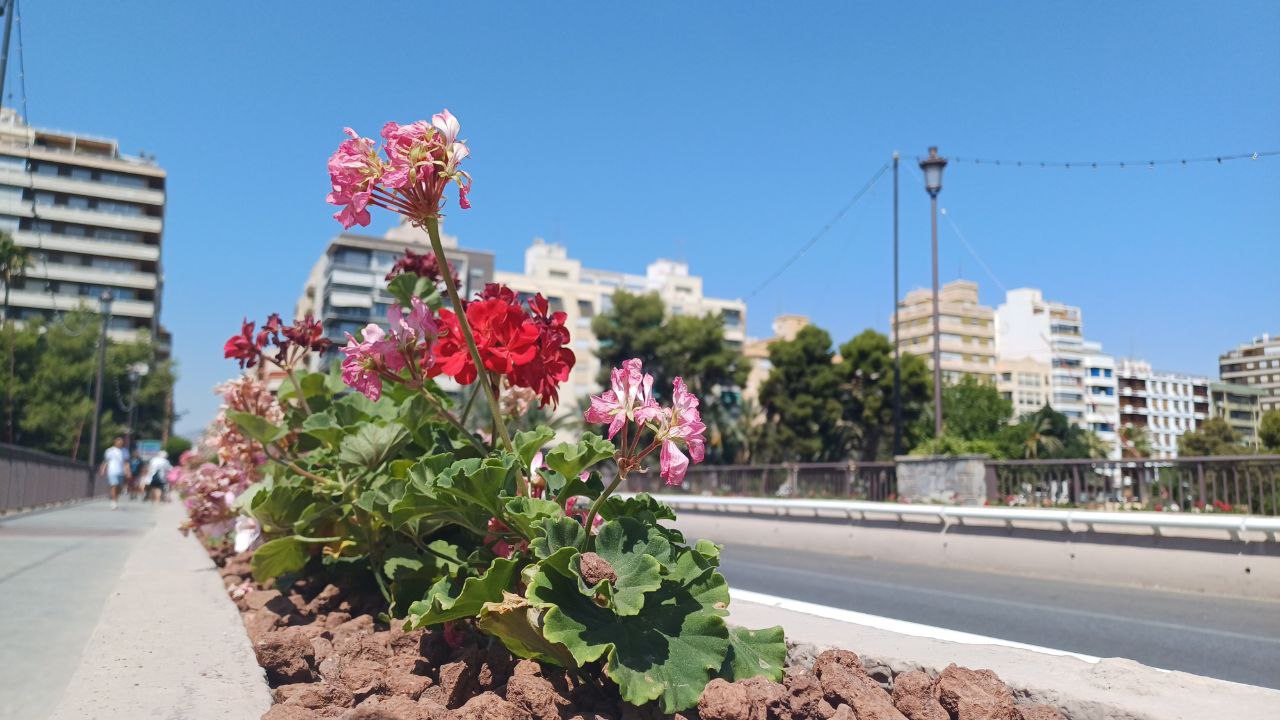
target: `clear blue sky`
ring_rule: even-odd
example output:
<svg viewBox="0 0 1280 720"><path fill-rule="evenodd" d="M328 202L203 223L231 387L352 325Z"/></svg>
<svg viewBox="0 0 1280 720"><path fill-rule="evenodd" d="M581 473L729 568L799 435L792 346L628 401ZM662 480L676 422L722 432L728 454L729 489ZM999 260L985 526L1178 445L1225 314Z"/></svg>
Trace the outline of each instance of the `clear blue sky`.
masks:
<svg viewBox="0 0 1280 720"><path fill-rule="evenodd" d="M559 240L588 265L637 271L655 256L684 258L714 296L745 297L832 215L896 148L902 155L903 291L929 282L927 197L910 163L932 143L946 155L1069 160L1166 158L1280 148L1280 8L1275 2L987 3L612 3L219 3L23 1L30 121L120 139L124 150L153 152L169 172L164 323L173 331L180 368L179 430L199 428L216 409L209 387L236 371L219 349L243 315L289 314L313 260L339 229L325 203L325 161L348 124L373 137L384 121L421 119L447 105L459 118L473 149L474 210L451 212L445 226L468 246L494 250L500 268L517 269L532 236ZM1048 297L1083 306L1086 334L1115 354L1143 356L1162 368L1216 374L1216 354L1263 331L1280 331L1280 158L1181 168L1069 171L954 165L948 169L941 202L1002 284L1043 287ZM779 311L809 314L841 342L868 325L886 331L892 304L888 178L801 260L749 302L750 331L759 337ZM984 301L996 305L1003 294L944 222L941 229L943 279L965 276L980 282ZM16 48L6 94L18 99Z"/></svg>

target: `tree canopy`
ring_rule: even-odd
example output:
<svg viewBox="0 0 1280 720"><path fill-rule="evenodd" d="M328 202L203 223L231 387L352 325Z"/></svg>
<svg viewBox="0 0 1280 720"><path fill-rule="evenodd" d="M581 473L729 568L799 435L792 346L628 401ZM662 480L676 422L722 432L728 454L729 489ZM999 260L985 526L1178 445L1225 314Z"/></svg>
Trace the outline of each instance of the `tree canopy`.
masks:
<svg viewBox="0 0 1280 720"><path fill-rule="evenodd" d="M1012 402L1003 398L994 385L978 380L972 376L966 375L957 383L945 386L942 393L944 425L945 434L961 440L980 440L994 438L1006 427L1013 416Z"/></svg>
<svg viewBox="0 0 1280 720"><path fill-rule="evenodd" d="M1269 452L1280 453L1280 409L1269 411L1262 416L1259 427L1259 438L1264 448Z"/></svg>
<svg viewBox="0 0 1280 720"><path fill-rule="evenodd" d="M1199 425L1195 431L1185 433L1179 437L1179 455L1183 457L1198 457L1220 455L1239 455L1248 451L1241 443L1239 436L1225 419L1216 417L1210 419Z"/></svg>
<svg viewBox="0 0 1280 720"><path fill-rule="evenodd" d="M843 418L848 425L852 453L860 460L869 461L892 458L893 454L893 385L894 365L892 344L886 336L872 329L867 329L840 347L841 359L837 366L842 383ZM903 449L911 448L929 434L922 421L930 412L932 392L930 372L923 358L915 354L901 353L900 361Z"/></svg>
<svg viewBox="0 0 1280 720"><path fill-rule="evenodd" d="M760 455L767 461L813 462L845 460L848 456L848 435L842 424L843 408L840 400L841 377L833 363L832 342L829 333L815 326L801 328L793 340L778 340L769 345L770 374L760 388L759 399L766 419Z"/></svg>

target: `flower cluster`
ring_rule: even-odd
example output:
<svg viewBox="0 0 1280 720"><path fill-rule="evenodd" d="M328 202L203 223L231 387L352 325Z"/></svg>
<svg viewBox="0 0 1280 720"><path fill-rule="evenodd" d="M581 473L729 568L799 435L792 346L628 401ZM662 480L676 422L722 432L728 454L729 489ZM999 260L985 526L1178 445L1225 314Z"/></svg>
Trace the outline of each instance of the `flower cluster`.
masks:
<svg viewBox="0 0 1280 720"><path fill-rule="evenodd" d="M433 252L421 254L415 253L412 249L406 248L404 256L397 261L384 279L389 281L402 274L410 274L427 279L437 284L443 281L444 276L441 272L436 256ZM460 280L452 263L447 263L449 274L453 276L455 285L461 285Z"/></svg>
<svg viewBox="0 0 1280 720"><path fill-rule="evenodd" d="M243 434L226 416L228 410L249 413L261 417L274 424L281 424L284 419L284 412L275 395L261 382L249 377L240 377L217 386L214 391L222 397L223 404L206 435L207 441L221 463L246 468L253 468L265 461L265 450L261 444Z"/></svg>
<svg viewBox="0 0 1280 720"><path fill-rule="evenodd" d="M571 336L565 326L565 312L549 312L549 302L539 294L523 302L515 292L506 286L490 283L476 298L466 304L465 313L486 370L502 376L510 387L526 388L538 394L541 406L558 403L558 385L567 380L576 358L568 345ZM431 375L446 375L465 385L475 381L478 373L465 341L458 317L451 310L441 309L440 314L440 332L436 364Z"/></svg>
<svg viewBox="0 0 1280 720"><path fill-rule="evenodd" d="M620 472L627 472L638 467L642 458L660 447L660 473L668 485L680 485L691 462L699 464L705 457L705 424L701 421L698 399L688 391L682 378L676 377L673 382L672 405L664 408L652 396L653 376L643 372L641 359L631 359L611 371L611 389L591 398L591 403L584 417L589 422L609 425L608 437L612 440L620 431L624 431L617 458ZM638 452L641 430L646 428L654 434L651 444ZM635 435L629 438L625 431L631 423L636 426Z"/></svg>
<svg viewBox="0 0 1280 720"><path fill-rule="evenodd" d="M450 182L458 186L460 207L468 209L471 177L458 166L469 154L468 146L457 137L461 128L457 119L446 109L432 117L431 122L419 121L403 125L388 121L382 130L382 155L372 139L362 137L349 127L343 130L349 137L327 161L332 189L326 200L331 204L343 207L333 216L346 228L368 225L371 219L367 207L373 205L386 208L418 222L439 216L445 190Z"/></svg>
<svg viewBox="0 0 1280 720"><path fill-rule="evenodd" d="M245 319L240 333L229 338L224 345L224 358L237 360L241 368L252 368L265 360L284 368L310 351L324 352L332 343L324 336L323 326L310 314L288 326L284 325L279 315L272 313L255 334L256 323ZM268 347L274 348L274 354L268 354Z"/></svg>
<svg viewBox="0 0 1280 720"><path fill-rule="evenodd" d="M370 323L363 329L359 341L348 332L348 344L341 349L345 357L342 364L343 381L376 402L381 396L384 379L419 387L434 367L433 345L437 334L437 326L430 309L419 298L413 297L409 313L397 305L388 309L389 328L385 331L378 324Z"/></svg>

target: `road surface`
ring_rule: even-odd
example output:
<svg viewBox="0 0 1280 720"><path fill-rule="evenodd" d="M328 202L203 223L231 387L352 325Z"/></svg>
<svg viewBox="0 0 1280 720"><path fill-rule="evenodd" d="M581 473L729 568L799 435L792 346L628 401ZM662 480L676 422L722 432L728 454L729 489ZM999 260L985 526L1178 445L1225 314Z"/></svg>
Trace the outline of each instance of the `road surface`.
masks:
<svg viewBox="0 0 1280 720"><path fill-rule="evenodd" d="M723 549L721 569L732 587L913 622L1102 657L1125 657L1156 667L1280 689L1280 603L1209 596L941 568L730 543Z"/></svg>

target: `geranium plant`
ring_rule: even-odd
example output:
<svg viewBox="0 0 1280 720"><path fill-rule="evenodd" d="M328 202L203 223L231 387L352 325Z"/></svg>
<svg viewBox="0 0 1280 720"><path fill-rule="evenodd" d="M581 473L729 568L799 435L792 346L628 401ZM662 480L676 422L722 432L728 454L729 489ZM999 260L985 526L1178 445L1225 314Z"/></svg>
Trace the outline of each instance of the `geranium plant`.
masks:
<svg viewBox="0 0 1280 720"><path fill-rule="evenodd" d="M228 410L225 419L260 448L252 470L263 479L240 492L235 506L263 535L252 560L257 579L284 578L307 571L352 571L370 578L387 599L389 617L402 618L408 628L463 622L472 624L519 655L585 672L603 672L633 705L656 701L666 713L691 708L711 678L780 677L786 649L780 627L754 632L726 625L729 591L718 568L719 548L706 540L690 543L670 523L676 514L650 496L615 494L630 474L658 471L670 486L680 484L689 465L703 460L705 429L694 397L679 378L661 403L638 359L612 371L610 389L592 398L586 420L607 427L607 439L592 433L561 443L547 426L509 435L532 401L553 408L574 364L564 312L552 312L541 294L527 299L496 283L470 298L461 297L440 240L439 221L447 187L457 186L459 206L467 209L471 178L459 165L469 152L455 118L446 110L426 122L384 125L381 145L352 131L329 160L335 218L346 227L369 224L371 206L392 210L428 232L432 255L406 254L388 278L396 300L384 324L370 323L357 336L347 335L338 374L297 374L295 361L305 352L323 350L323 331L307 317L286 329L274 315L257 335L249 322L227 342L226 354L247 369L265 362L278 364L290 378L274 411ZM489 408L487 429L470 414L479 395ZM455 398L437 383L443 375L462 388Z"/></svg>

